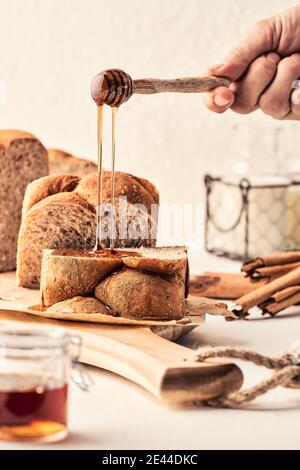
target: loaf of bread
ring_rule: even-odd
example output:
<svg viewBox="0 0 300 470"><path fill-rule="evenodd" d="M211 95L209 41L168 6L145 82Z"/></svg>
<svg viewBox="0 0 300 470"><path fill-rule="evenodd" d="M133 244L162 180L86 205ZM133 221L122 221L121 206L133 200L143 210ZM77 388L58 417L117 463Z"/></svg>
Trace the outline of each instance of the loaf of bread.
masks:
<svg viewBox="0 0 300 470"><path fill-rule="evenodd" d="M56 149L48 149L49 171L49 175L72 175L83 176L87 174L92 173L97 171L97 164L89 160L73 156L73 155L62 150Z"/></svg>
<svg viewBox="0 0 300 470"><path fill-rule="evenodd" d="M35 179L48 174L48 167L47 152L39 140L31 134L25 132L14 130L1 130L0 133L0 271L7 271L14 270L16 266L17 242L18 234L21 221L21 216L22 204L25 191L28 184Z"/></svg>
<svg viewBox="0 0 300 470"><path fill-rule="evenodd" d="M21 229L19 234L17 264L17 277L20 286L32 288L38 288L40 283L40 277L42 250L46 248L81 248L91 249L95 246L97 193L97 174L93 173L81 178L72 175L50 176L38 179L28 186L24 200ZM155 246L157 223L157 208L159 197L157 190L149 181L121 172L116 172L115 179L115 219L116 223L115 242L115 247ZM103 204L110 202L110 172L104 172L103 178L102 199ZM102 229L102 242L103 246L109 246L110 228L110 217L104 214Z"/></svg>
<svg viewBox="0 0 300 470"><path fill-rule="evenodd" d="M69 249L44 250L42 265L41 284L41 302L46 307L50 307L49 311L57 311L75 302L74 298L91 296L98 299L105 307L108 313L128 318L160 320L181 319L186 312L185 305L188 282L188 270L187 251L185 247L164 247L162 248L138 248L133 251L124 248L120 253L111 254L107 251L94 256L87 252Z"/></svg>
<svg viewBox="0 0 300 470"><path fill-rule="evenodd" d="M120 271L111 276L107 277L96 286L95 296L105 305L122 317L139 319L168 320L182 318L184 314L185 288L185 284L183 279L175 275L167 275L163 276L158 274L128 268Z"/></svg>

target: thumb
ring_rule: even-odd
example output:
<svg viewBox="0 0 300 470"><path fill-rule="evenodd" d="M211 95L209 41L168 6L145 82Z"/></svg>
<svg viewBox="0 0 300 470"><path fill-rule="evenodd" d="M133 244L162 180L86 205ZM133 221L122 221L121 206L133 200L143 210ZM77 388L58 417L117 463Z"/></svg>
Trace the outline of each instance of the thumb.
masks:
<svg viewBox="0 0 300 470"><path fill-rule="evenodd" d="M246 71L249 66L256 58L265 53L272 51L273 47L273 19L271 19L258 22L251 27L249 31L239 44L226 56L223 62L215 66L209 67L209 74L228 77L232 82L238 81Z"/></svg>

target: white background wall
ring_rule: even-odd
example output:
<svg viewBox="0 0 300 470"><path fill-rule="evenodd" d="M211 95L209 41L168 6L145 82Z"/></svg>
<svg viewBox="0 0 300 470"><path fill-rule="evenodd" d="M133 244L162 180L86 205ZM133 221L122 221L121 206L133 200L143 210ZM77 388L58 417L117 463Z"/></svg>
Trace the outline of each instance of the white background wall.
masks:
<svg viewBox="0 0 300 470"><path fill-rule="evenodd" d="M253 22L295 4L291 0L150 0L0 0L1 29L0 34L0 79L7 82L7 103L0 106L0 127L5 128L18 128L32 131L48 146L61 147L76 154L96 159L96 110L89 93L91 78L101 70L112 67L124 68L135 79L149 76L172 77L200 74L208 65L218 62ZM159 186L164 202L198 202L201 198L202 177L205 172L221 173L230 169L237 159L251 157L251 168L265 169L275 160L272 170L281 163L298 156L300 141L300 123L279 123L257 113L251 117L239 116L229 113L223 116L213 115L204 108L198 95L159 95L153 96L134 96L119 112L118 168L148 177Z"/></svg>

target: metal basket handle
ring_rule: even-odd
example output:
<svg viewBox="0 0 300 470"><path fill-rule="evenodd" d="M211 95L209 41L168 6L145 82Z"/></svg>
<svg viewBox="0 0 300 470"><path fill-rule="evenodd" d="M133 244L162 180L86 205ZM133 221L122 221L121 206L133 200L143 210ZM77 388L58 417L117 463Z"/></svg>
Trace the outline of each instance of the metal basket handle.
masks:
<svg viewBox="0 0 300 470"><path fill-rule="evenodd" d="M209 201L209 197L213 188L213 183L217 181L222 182L220 178L213 178L209 175L205 175L206 194L207 198L206 211L206 219L207 223L209 222L213 225L216 230L222 233L228 233L234 230L239 224L242 218L243 214L246 210L248 206L249 195L249 191L251 187L250 181L246 178L243 178L240 182L239 187L241 191L241 208L239 212L238 216L236 220L233 224L226 228L221 228L217 222L216 222L211 214Z"/></svg>

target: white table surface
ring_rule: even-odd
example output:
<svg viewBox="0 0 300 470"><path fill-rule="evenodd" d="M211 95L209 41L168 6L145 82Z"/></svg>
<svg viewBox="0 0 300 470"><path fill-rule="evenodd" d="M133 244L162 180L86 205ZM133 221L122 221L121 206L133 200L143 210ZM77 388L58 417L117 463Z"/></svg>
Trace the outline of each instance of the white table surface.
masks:
<svg viewBox="0 0 300 470"><path fill-rule="evenodd" d="M46 445L23 444L0 442L0 449L105 449L109 450L118 449L300 449L300 390L278 389L257 400L245 410L233 410L189 407L174 408L164 405L141 388L111 373L98 369L90 368L95 384L89 393L83 393L72 383L70 393L69 424L70 434L63 442ZM289 310L275 318L254 318L248 321L226 322L221 318L211 317L207 319L206 323L181 340L182 345L193 348L204 345L230 345L248 347L264 353L276 354L285 350L294 342L300 339L300 307ZM217 270L238 271L240 264L194 251L190 255L192 272L202 272L206 270ZM249 365L238 364L243 368L246 386L252 385L266 376L265 370Z"/></svg>

